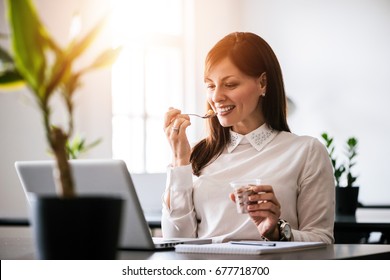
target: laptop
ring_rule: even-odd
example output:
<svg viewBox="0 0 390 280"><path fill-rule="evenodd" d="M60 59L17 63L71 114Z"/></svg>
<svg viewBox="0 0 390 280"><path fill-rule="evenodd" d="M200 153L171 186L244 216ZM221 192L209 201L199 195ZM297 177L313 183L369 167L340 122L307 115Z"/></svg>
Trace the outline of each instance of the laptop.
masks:
<svg viewBox="0 0 390 280"><path fill-rule="evenodd" d="M167 239L152 237L150 229L146 220L130 174L124 161L111 159L103 159L101 160L69 160L72 169L76 187L76 194L81 195L118 195L124 199L125 203L122 215L122 223L119 241L119 249L126 249L151 250L164 249L173 249L176 244L199 244L212 243L212 239L184 238ZM30 193L41 194L55 194L55 188L53 174L54 161L16 161L15 167L28 201ZM138 186L138 189L142 187L146 188L149 186Z"/></svg>

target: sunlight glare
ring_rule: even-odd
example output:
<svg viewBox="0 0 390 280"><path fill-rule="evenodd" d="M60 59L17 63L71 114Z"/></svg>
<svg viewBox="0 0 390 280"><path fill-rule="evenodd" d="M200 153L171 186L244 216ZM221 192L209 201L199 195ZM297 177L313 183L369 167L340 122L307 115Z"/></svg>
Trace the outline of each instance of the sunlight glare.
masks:
<svg viewBox="0 0 390 280"><path fill-rule="evenodd" d="M161 131L163 115L166 109L171 105L182 107L183 103L183 84L182 79L183 65L182 39L183 33L183 0L111 0L111 27L113 46L123 46L123 51L113 67L112 72L113 152L113 157L124 159L129 169L133 172L156 172L165 167L169 147L162 148L154 143L163 143L165 135Z"/></svg>

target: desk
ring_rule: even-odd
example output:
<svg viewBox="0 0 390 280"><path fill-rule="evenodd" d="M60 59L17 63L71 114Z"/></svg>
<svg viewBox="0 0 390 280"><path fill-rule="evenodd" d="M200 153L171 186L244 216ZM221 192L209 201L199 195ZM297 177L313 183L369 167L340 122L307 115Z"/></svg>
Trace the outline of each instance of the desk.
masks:
<svg viewBox="0 0 390 280"><path fill-rule="evenodd" d="M390 208L358 208L355 216L337 216L335 220L334 232L336 240L336 243L341 244L349 243L350 244L361 243L362 240L367 239L371 232L382 232L382 239L385 239L389 244L390 240ZM161 228L161 212L146 212L145 217L151 229L154 230ZM20 226L22 227L30 225L27 219L0 219L0 225L13 226Z"/></svg>
<svg viewBox="0 0 390 280"><path fill-rule="evenodd" d="M334 229L335 237L337 243L359 243L359 239L369 238L368 237L371 232L382 232L382 238L381 242L385 241L390 242L390 208L358 208L356 212L356 216L336 216L335 225ZM354 238L352 237L352 233L356 237Z"/></svg>
<svg viewBox="0 0 390 280"><path fill-rule="evenodd" d="M351 244L366 243L371 232L379 232L383 234L379 243L390 243L390 208L358 208L355 216L336 216L334 228L334 233L337 244ZM146 221L147 219L149 226L153 229L161 228L161 213L145 213Z"/></svg>
<svg viewBox="0 0 390 280"><path fill-rule="evenodd" d="M317 260L330 259L390 259L390 245L349 244L334 244L323 248L306 250L294 252L252 256L248 255L233 255L211 254L179 254L172 250L156 252L150 251L142 251L122 250L118 251L118 259L127 260L211 260L215 259L222 260L234 260L245 259L254 260L258 259L277 260L308 260L313 259ZM0 227L0 259L34 259L34 246L30 227L11 227Z"/></svg>

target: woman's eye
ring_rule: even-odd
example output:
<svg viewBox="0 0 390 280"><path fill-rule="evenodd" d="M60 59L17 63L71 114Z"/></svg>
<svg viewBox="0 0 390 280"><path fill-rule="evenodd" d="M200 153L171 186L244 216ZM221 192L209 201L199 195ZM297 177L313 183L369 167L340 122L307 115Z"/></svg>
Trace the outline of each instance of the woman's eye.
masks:
<svg viewBox="0 0 390 280"><path fill-rule="evenodd" d="M206 86L208 90L209 88L211 90L215 88L215 85L211 84L207 84Z"/></svg>
<svg viewBox="0 0 390 280"><path fill-rule="evenodd" d="M230 88L234 88L238 85L237 84L233 83L227 83L226 82L225 87Z"/></svg>

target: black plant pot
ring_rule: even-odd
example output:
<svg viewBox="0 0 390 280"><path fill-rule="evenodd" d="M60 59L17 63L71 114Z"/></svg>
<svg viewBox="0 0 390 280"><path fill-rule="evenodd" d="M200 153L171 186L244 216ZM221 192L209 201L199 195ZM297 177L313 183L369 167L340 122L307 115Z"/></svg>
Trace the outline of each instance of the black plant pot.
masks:
<svg viewBox="0 0 390 280"><path fill-rule="evenodd" d="M359 187L336 187L336 214L339 215L345 215L354 216L358 205L358 201Z"/></svg>
<svg viewBox="0 0 390 280"><path fill-rule="evenodd" d="M84 196L68 199L61 198L54 196L49 196L35 195L31 205L31 215L36 248L36 254L39 259L61 259L66 260L73 259L77 260L88 259L115 259L118 246L123 199L115 197L91 196Z"/></svg>

